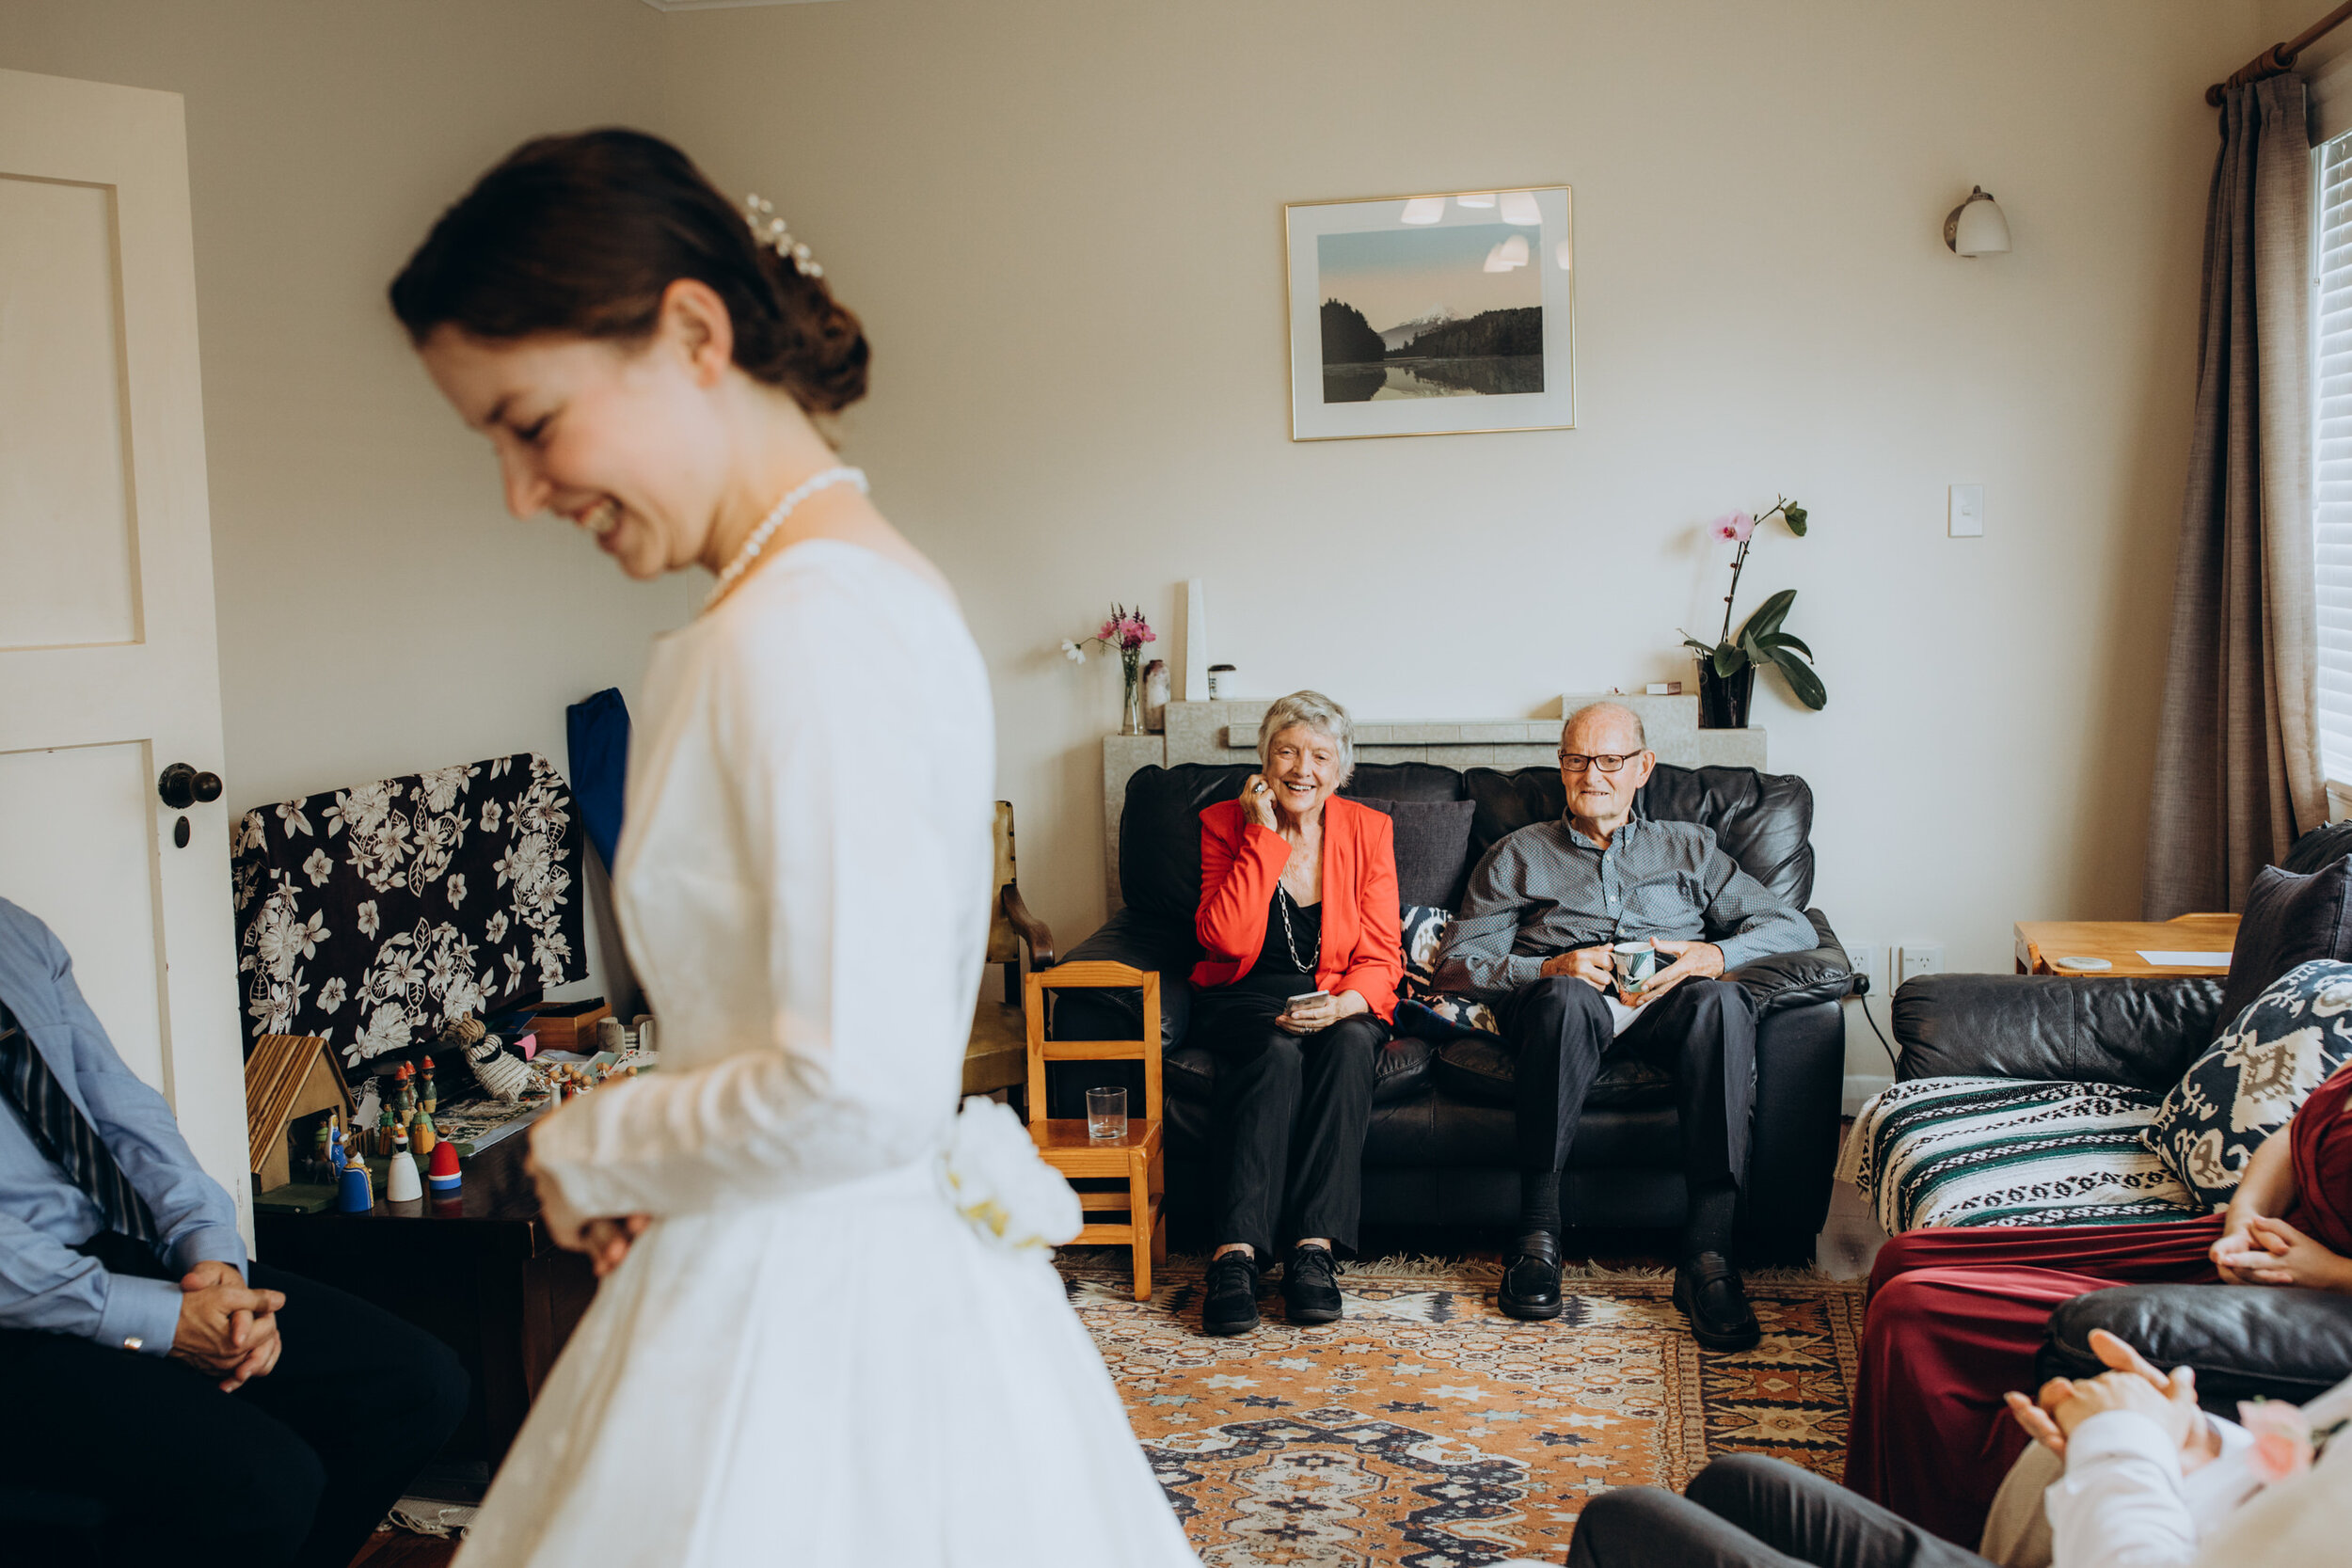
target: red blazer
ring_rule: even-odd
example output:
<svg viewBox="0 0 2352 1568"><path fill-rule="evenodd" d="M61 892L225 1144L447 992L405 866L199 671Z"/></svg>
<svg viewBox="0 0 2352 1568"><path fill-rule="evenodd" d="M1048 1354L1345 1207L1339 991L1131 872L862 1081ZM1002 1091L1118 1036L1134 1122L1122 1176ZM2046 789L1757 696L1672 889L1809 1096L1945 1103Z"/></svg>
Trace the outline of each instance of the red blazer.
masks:
<svg viewBox="0 0 2352 1568"><path fill-rule="evenodd" d="M1382 1021L1392 1020L1403 972L1399 895L1391 818L1380 812L1334 796L1324 804L1322 942L1315 978L1318 988L1333 993L1355 989ZM1196 988L1230 985L1255 966L1267 937L1268 909L1290 850L1286 839L1247 819L1238 800L1215 803L1201 812L1201 895L1195 927L1207 955L1190 975Z"/></svg>

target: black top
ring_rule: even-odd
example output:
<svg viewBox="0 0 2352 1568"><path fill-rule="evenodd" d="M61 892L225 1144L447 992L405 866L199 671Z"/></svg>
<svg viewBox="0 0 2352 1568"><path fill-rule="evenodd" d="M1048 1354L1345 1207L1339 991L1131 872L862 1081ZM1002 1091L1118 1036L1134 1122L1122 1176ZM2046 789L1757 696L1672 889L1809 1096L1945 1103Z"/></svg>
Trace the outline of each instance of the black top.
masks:
<svg viewBox="0 0 2352 1568"><path fill-rule="evenodd" d="M1299 906L1279 881L1269 907L1265 936L1258 960L1243 978L1253 981L1279 979L1294 984L1294 992L1312 990L1311 979L1319 958L1322 925L1321 905Z"/></svg>

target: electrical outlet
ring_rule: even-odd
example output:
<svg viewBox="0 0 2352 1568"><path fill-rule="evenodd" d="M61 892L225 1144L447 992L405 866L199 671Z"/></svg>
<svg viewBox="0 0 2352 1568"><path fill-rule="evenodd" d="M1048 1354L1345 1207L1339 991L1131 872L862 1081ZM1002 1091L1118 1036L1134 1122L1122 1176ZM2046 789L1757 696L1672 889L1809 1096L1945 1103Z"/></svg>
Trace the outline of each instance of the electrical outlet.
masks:
<svg viewBox="0 0 2352 1568"><path fill-rule="evenodd" d="M1944 947L1940 944L1909 943L1897 949L1900 981L1906 982L1922 975L1942 973L1944 968Z"/></svg>
<svg viewBox="0 0 2352 1568"><path fill-rule="evenodd" d="M1883 959L1884 948L1878 943L1850 942L1844 945L1850 968L1867 982L1863 994L1880 997L1888 993Z"/></svg>

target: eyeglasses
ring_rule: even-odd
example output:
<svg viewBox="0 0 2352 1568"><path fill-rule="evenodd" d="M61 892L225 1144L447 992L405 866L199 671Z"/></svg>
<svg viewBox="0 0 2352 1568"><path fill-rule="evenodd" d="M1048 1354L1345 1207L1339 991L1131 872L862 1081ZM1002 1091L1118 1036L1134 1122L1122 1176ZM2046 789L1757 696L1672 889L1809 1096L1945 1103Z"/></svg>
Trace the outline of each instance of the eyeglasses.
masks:
<svg viewBox="0 0 2352 1568"><path fill-rule="evenodd" d="M1619 771L1625 764L1643 753L1589 755L1559 752L1558 758L1564 769L1573 772L1581 772L1593 768L1605 774L1613 774Z"/></svg>

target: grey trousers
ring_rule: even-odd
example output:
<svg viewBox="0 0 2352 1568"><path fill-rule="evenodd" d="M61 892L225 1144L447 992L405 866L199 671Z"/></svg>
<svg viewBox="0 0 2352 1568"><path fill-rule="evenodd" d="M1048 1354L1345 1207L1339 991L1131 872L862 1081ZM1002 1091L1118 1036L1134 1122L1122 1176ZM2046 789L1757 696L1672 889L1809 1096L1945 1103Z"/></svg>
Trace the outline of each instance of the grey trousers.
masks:
<svg viewBox="0 0 2352 1568"><path fill-rule="evenodd" d="M1734 1454L1716 1460L1693 1478L1683 1497L1651 1487L1624 1488L1605 1494L1587 1504L1577 1521L1568 1560L1570 1568L1991 1568L1986 1559L1963 1550L1846 1489L1791 1465L1752 1454Z"/></svg>

